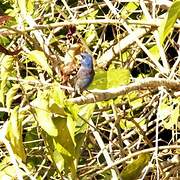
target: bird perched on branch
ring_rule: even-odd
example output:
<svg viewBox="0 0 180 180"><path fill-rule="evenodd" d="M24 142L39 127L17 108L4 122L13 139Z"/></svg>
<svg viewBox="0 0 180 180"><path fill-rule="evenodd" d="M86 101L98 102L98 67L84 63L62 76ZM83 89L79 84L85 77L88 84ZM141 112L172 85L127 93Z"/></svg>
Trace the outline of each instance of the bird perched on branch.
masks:
<svg viewBox="0 0 180 180"><path fill-rule="evenodd" d="M81 64L80 68L77 73L77 75L75 81L75 90L76 94L82 94L83 90L87 90L86 89L90 84L92 81L94 77L94 75L93 60L92 56L86 52L80 54L81 58L80 63Z"/></svg>

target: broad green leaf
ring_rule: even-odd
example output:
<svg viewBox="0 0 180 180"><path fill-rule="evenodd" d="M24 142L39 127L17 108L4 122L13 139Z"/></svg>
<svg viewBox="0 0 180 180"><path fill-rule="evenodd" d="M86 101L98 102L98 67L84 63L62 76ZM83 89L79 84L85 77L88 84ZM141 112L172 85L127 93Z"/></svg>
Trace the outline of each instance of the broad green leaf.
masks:
<svg viewBox="0 0 180 180"><path fill-rule="evenodd" d="M11 105L13 101L13 99L17 92L20 87L20 85L18 84L14 84L12 88L7 92L6 97L6 105L8 109L9 111L11 106Z"/></svg>
<svg viewBox="0 0 180 180"><path fill-rule="evenodd" d="M50 94L50 98L49 107L51 112L57 114L61 116L66 116L66 114L64 108L65 104L64 106L64 101L66 98L65 93L64 95L64 91L62 91L58 83L54 83L53 85L52 83Z"/></svg>
<svg viewBox="0 0 180 180"><path fill-rule="evenodd" d="M172 30L173 27L177 19L180 18L180 0L175 0L177 1L174 1L168 12L168 15L166 20L165 21L165 25L163 26L163 30L160 34L161 36L160 40L161 38L161 43L163 43L165 39Z"/></svg>
<svg viewBox="0 0 180 180"><path fill-rule="evenodd" d="M70 157L73 157L75 154L75 143L73 135L74 135L74 132L73 132L75 128L73 127L74 125L73 120L69 118L67 119L59 117L55 117L57 118L53 118L53 121L58 131L58 136L54 138L54 143L56 148L60 153ZM71 128L73 129L70 129Z"/></svg>
<svg viewBox="0 0 180 180"><path fill-rule="evenodd" d="M162 21L161 22L161 23L158 29L160 37L160 43L163 44L165 39L169 34L171 31L172 33L172 29L176 21L180 16L180 1L178 0L176 1L174 1L174 2L170 8L168 12L168 14L166 18ZM154 45L150 50L151 54L155 57L154 58L158 60L160 58L160 54L159 49L157 45Z"/></svg>
<svg viewBox="0 0 180 180"><path fill-rule="evenodd" d="M1 63L1 71L0 75L2 80L1 82L0 93L0 101L4 106L5 95L8 90L7 86L8 78L10 74L13 74L13 70L14 58L11 56L6 55L6 57L5 55Z"/></svg>
<svg viewBox="0 0 180 180"><path fill-rule="evenodd" d="M34 11L35 3L34 5L34 0L28 0L26 1L27 5L27 9L28 13L32 14Z"/></svg>
<svg viewBox="0 0 180 180"><path fill-rule="evenodd" d="M13 69L14 59L12 56L7 55L5 56L4 57L1 63L1 78L3 78L4 74L8 72L9 73L11 73Z"/></svg>
<svg viewBox="0 0 180 180"><path fill-rule="evenodd" d="M52 117L52 113L50 112L49 105L49 101L48 92L43 92L45 93L40 92L39 91L38 96L32 103L32 107L33 106L36 113L36 119L43 130L47 132L50 136L57 136L58 134L58 130L53 122Z"/></svg>
<svg viewBox="0 0 180 180"><path fill-rule="evenodd" d="M125 130L128 130L133 128L137 126L131 121L125 119L121 119L120 122L120 127ZM140 126L143 126L145 124L146 120L142 118L143 119L139 119L141 120L137 122Z"/></svg>
<svg viewBox="0 0 180 180"><path fill-rule="evenodd" d="M74 132L73 132L75 129L73 120L70 118L66 119L66 118L59 117L55 117L54 116L53 121L55 125L58 130L58 136L56 137L48 136L47 134L44 136L45 140L46 143L52 158L57 166L58 170L61 171L62 171L63 167L66 173L71 172L71 176L74 177L76 173L76 162L77 162L75 158L75 145L74 137L72 137L74 134ZM55 153L54 155L54 151L56 151Z"/></svg>
<svg viewBox="0 0 180 180"><path fill-rule="evenodd" d="M8 77L8 73L4 73L1 83L0 88L0 101L3 105L4 107L5 103L5 95L8 90L7 89L7 83Z"/></svg>
<svg viewBox="0 0 180 180"><path fill-rule="evenodd" d="M130 81L130 73L128 69L117 69L111 68L113 69L109 69L107 73L107 88L113 88L117 87L121 85L128 84Z"/></svg>
<svg viewBox="0 0 180 180"><path fill-rule="evenodd" d="M143 99L142 98L138 98L138 93L134 92L130 93L127 95L127 96L130 106L132 106L133 109L135 109L142 106L143 104Z"/></svg>
<svg viewBox="0 0 180 180"><path fill-rule="evenodd" d="M72 171L74 172L71 172L71 166L74 167L75 167L74 160L75 162L74 153L74 148L73 141L72 141L66 125L66 119L60 118L62 117L56 117L58 118L54 118L55 123L59 129L59 133L60 132L58 137L49 136L47 133L42 133L44 134L43 137L44 139L50 155L50 160L54 160L53 161L57 168L59 172L60 172L64 171L66 175L67 174L70 172L73 173L74 173L75 170ZM62 132L61 130L62 128Z"/></svg>
<svg viewBox="0 0 180 180"><path fill-rule="evenodd" d="M120 176L122 180L134 180L138 178L141 174L141 173L144 168L148 163L150 159L150 155L146 153L139 155L138 159L135 160L124 168L121 173Z"/></svg>
<svg viewBox="0 0 180 180"><path fill-rule="evenodd" d="M99 69L97 70L96 71L95 76L93 81L88 88L89 90L92 89L106 89L107 87L107 71L106 71Z"/></svg>
<svg viewBox="0 0 180 180"><path fill-rule="evenodd" d="M64 162L65 164L64 160L65 161L63 157L59 151L57 150L56 149L53 153L53 159L55 164L59 171L60 172L62 172L64 169Z"/></svg>
<svg viewBox="0 0 180 180"><path fill-rule="evenodd" d="M139 4L133 2L129 2L131 3L126 3L128 4L124 5L121 11L121 17L124 19L128 18L139 6Z"/></svg>
<svg viewBox="0 0 180 180"><path fill-rule="evenodd" d="M15 166L11 164L10 157L8 157L7 155L3 158L2 159L0 163L0 179L3 180L8 180L17 179L17 171ZM20 167L19 170L20 174L21 172L21 176L26 176L26 174L23 170L22 171Z"/></svg>
<svg viewBox="0 0 180 180"><path fill-rule="evenodd" d="M6 138L10 141L14 154L18 157L24 162L26 161L26 156L23 144L22 133L22 120L24 116L23 115L19 113L18 108L19 107L15 107L13 111L11 112L10 119L8 122L8 126L6 134Z"/></svg>
<svg viewBox="0 0 180 180"><path fill-rule="evenodd" d="M175 125L178 123L179 113L180 115L179 109L179 105L175 107L176 108L172 110L170 117L167 122L166 120L162 122L164 123L163 124L166 129L170 129Z"/></svg>
<svg viewBox="0 0 180 180"><path fill-rule="evenodd" d="M0 35L0 44L2 45L6 45L10 43L10 41L7 37Z"/></svg>
<svg viewBox="0 0 180 180"><path fill-rule="evenodd" d="M80 108L80 110L78 114L82 117L83 117L83 120L84 118L87 122L93 114L95 107L95 103L90 103L92 104L82 105Z"/></svg>
<svg viewBox="0 0 180 180"><path fill-rule="evenodd" d="M88 89L103 89L114 88L122 85L127 84L130 82L130 73L128 69L121 69L109 68L109 70L108 71L98 70L97 70L93 81L91 85L90 85Z"/></svg>
<svg viewBox="0 0 180 180"><path fill-rule="evenodd" d="M63 107L58 105L51 100L50 99L49 108L50 112L55 114L58 115L65 117L66 115L66 114Z"/></svg>
<svg viewBox="0 0 180 180"><path fill-rule="evenodd" d="M51 86L51 92L50 96L52 97L56 104L63 106L64 106L64 101L66 98L64 91L60 88L60 84L58 83L53 83Z"/></svg>
<svg viewBox="0 0 180 180"><path fill-rule="evenodd" d="M45 55L42 51L34 50L35 51L31 51L27 56L29 60L35 62L36 64L41 66L43 70L47 71L50 76L52 76L52 71L47 61L47 59Z"/></svg>
<svg viewBox="0 0 180 180"><path fill-rule="evenodd" d="M157 45L155 45L149 49L150 52L154 58L155 59L159 60L160 56L160 54L159 49Z"/></svg>
<svg viewBox="0 0 180 180"><path fill-rule="evenodd" d="M85 38L87 45L90 45L93 41L94 43L97 42L98 38L95 26L92 24L88 27L88 30L85 35Z"/></svg>

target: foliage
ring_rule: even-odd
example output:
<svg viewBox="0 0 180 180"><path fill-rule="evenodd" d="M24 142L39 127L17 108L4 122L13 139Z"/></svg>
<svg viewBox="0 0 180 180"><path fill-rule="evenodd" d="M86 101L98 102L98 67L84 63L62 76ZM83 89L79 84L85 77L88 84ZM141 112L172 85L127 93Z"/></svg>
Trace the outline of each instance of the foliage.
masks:
<svg viewBox="0 0 180 180"><path fill-rule="evenodd" d="M179 87L169 88L155 85L145 88L138 83L139 90L133 90L120 96L113 96L112 91L122 87L132 88L135 82L151 77L159 77L180 82L179 27L177 23L180 13L180 0L155 3L151 1L128 2L102 1L63 1L36 1L24 0L12 1L1 0L0 33L0 115L1 126L0 131L1 160L0 165L0 179L10 178L15 179L102 179L136 179L140 178L149 179L162 179L179 178L179 156L178 133L180 126L179 119L180 106ZM73 91L75 76L79 67L78 56L84 50L94 56L95 77L92 83L80 97L74 97ZM94 97L94 103L85 103L87 99ZM100 92L100 101L96 102L98 97L96 92ZM76 103L72 100L80 100L82 103Z"/></svg>

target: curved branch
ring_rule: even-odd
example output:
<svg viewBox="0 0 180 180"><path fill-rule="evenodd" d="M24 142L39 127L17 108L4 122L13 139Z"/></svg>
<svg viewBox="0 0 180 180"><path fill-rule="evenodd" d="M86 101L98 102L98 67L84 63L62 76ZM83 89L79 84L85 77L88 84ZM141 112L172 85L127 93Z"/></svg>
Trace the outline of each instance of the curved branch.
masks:
<svg viewBox="0 0 180 180"><path fill-rule="evenodd" d="M105 100L109 100L117 97L121 95L124 95L130 92L137 90L141 90L156 89L159 87L163 86L167 89L170 89L176 91L180 91L180 81L173 80L169 80L164 78L148 78L140 80L137 82L135 82L128 85L124 85L117 88L115 88L104 90L94 90L90 91L93 93L88 94L86 97L82 96L74 98L71 98L66 101L74 103L81 105L81 104L85 104L103 101Z"/></svg>

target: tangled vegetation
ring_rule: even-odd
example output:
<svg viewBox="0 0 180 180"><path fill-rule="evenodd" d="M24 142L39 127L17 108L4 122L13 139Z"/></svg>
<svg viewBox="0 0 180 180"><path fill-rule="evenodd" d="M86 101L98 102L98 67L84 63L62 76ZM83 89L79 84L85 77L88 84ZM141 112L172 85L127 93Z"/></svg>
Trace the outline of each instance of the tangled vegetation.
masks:
<svg viewBox="0 0 180 180"><path fill-rule="evenodd" d="M179 137L180 121L180 39L179 32L180 0L173 1L125 0L120 1L98 0L68 0L46 1L34 0L0 0L1 4L0 11L0 136L0 179L120 179L124 180L135 179L180 179L180 142ZM88 89L78 96L74 96L74 83L79 66L78 55L85 51L92 55L94 60L95 77Z"/></svg>

